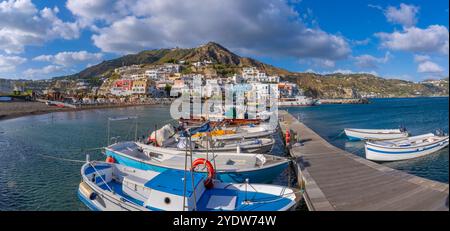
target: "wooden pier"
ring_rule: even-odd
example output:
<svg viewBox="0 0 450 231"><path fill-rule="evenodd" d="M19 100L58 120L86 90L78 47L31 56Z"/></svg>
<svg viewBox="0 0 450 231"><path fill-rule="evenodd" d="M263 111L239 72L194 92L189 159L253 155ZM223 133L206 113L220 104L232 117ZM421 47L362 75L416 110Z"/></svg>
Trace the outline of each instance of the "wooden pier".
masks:
<svg viewBox="0 0 450 231"><path fill-rule="evenodd" d="M449 185L419 177L372 162L340 149L330 144L290 114L280 110L279 115L281 128L284 135L287 128L291 130L291 140L295 138L294 133L299 134L301 145L292 145L289 149L290 155L296 159L296 168L299 185L303 186L305 191L303 195L309 211L332 211L336 210L350 211L354 210L385 211L434 211L438 210L449 211L448 199L449 193Z"/></svg>

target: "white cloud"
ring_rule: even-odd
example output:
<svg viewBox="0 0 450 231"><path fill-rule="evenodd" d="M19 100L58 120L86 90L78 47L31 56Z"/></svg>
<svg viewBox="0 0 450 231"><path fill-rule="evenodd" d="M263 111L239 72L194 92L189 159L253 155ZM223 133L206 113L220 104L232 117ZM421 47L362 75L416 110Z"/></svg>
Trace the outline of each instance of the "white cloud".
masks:
<svg viewBox="0 0 450 231"><path fill-rule="evenodd" d="M388 21L394 23L403 25L405 27L410 27L414 26L417 22L416 14L419 12L419 7L413 5L409 5L402 3L401 3L399 8L398 8L391 6L387 8L384 12L385 15Z"/></svg>
<svg viewBox="0 0 450 231"><path fill-rule="evenodd" d="M41 78L50 77L56 74L56 73L60 73L66 69L64 66L54 65L50 65L40 68L30 68L24 71L23 73L26 77L33 78Z"/></svg>
<svg viewBox="0 0 450 231"><path fill-rule="evenodd" d="M39 45L47 41L58 38L69 39L74 39L79 37L79 29L76 23L64 22L56 16L59 10L56 6L54 9L46 8L39 10L35 6L30 0L8 0L0 2L0 49L7 53L19 53L23 52L25 46L30 45Z"/></svg>
<svg viewBox="0 0 450 231"><path fill-rule="evenodd" d="M414 58L415 62L419 63L418 64L417 71L419 73L425 73L434 75L441 76L444 74L444 68L435 63L431 61L431 57L427 55L415 55Z"/></svg>
<svg viewBox="0 0 450 231"><path fill-rule="evenodd" d="M353 40L350 42L354 45L360 46L364 45L368 45L370 42L371 41L370 38L367 38L363 40Z"/></svg>
<svg viewBox="0 0 450 231"><path fill-rule="evenodd" d="M430 61L426 61L419 63L417 70L420 73L426 73L437 74L441 74L445 71L444 70L442 67L435 63Z"/></svg>
<svg viewBox="0 0 450 231"><path fill-rule="evenodd" d="M94 0L96 1L88 0L68 0L66 3L66 7L78 18L82 26L88 26L96 21L102 21L107 23L111 23L125 16L129 15L129 7L137 1L133 1L120 0Z"/></svg>
<svg viewBox="0 0 450 231"><path fill-rule="evenodd" d="M426 61L430 60L430 56L426 55L415 55L414 58L415 62L421 63Z"/></svg>
<svg viewBox="0 0 450 231"><path fill-rule="evenodd" d="M392 56L389 51L387 52L386 52L384 57L382 57L378 58L371 55L366 54L364 55L354 57L356 65L361 68L378 68L378 64L383 63L387 63L390 59Z"/></svg>
<svg viewBox="0 0 450 231"><path fill-rule="evenodd" d="M0 54L0 73L10 72L15 70L17 65L19 65L25 62L26 60L27 59L22 57L16 56L5 56Z"/></svg>
<svg viewBox="0 0 450 231"><path fill-rule="evenodd" d="M392 33L377 33L376 35L381 39L381 43L382 47L388 48L394 50L407 51L429 53L439 53L448 55L449 49L449 33L448 29L444 26L440 25L430 25L427 29L416 28L418 27L405 28L403 32L396 31Z"/></svg>
<svg viewBox="0 0 450 231"><path fill-rule="evenodd" d="M95 35L92 37L94 44L105 52L124 53L131 53L146 49L165 47L193 47L209 41L215 41L235 51L240 51L250 54L279 56L287 56L299 58L318 58L332 60L347 58L351 51L347 42L343 36L330 34L318 28L308 28L302 20L300 14L285 1L277 0L229 0L225 1L213 0L206 3L201 0L186 1L182 0L171 1L159 0L109 1L103 0L98 2L69 0L66 5L80 21L99 21L103 22L94 31Z"/></svg>
<svg viewBox="0 0 450 231"><path fill-rule="evenodd" d="M335 61L326 59L314 59L313 61L316 66L319 66L325 68L334 68L336 65Z"/></svg>
<svg viewBox="0 0 450 231"><path fill-rule="evenodd" d="M80 51L76 52L62 52L58 53L55 55L41 55L34 58L33 59L33 60L38 61L44 61L49 62L60 65L67 66L72 66L80 63L87 62L93 62L100 61L102 57L102 53L92 53L85 51Z"/></svg>

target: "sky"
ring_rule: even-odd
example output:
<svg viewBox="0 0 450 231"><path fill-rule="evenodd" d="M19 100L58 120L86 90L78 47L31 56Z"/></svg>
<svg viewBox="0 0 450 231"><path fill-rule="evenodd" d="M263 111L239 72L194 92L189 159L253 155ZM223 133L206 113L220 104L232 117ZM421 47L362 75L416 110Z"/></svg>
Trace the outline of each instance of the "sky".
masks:
<svg viewBox="0 0 450 231"><path fill-rule="evenodd" d="M339 1L331 0L192 0L52 0L41 1L20 0L0 0L0 78L19 79L43 79L76 73L102 61L149 49L180 47L195 47L213 40L239 55L253 58L294 72L314 72L322 74L335 73L370 73L386 78L394 78L415 81L448 77L449 69L449 4L447 0L343 0Z"/></svg>

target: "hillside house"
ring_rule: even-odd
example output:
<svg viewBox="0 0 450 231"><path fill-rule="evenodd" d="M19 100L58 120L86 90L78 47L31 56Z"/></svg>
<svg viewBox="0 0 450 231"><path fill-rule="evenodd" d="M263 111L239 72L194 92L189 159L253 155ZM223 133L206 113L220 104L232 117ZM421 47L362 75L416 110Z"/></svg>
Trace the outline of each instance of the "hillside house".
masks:
<svg viewBox="0 0 450 231"><path fill-rule="evenodd" d="M137 80L133 81L132 86L132 90L131 88L132 94L146 94L147 92L148 85L148 81L145 79L141 80Z"/></svg>

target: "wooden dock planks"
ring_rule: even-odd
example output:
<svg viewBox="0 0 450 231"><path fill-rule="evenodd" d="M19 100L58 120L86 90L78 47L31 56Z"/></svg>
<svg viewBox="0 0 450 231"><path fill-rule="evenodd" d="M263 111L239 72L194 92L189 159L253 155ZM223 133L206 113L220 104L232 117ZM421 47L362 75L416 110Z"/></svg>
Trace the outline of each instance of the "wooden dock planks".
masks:
<svg viewBox="0 0 450 231"><path fill-rule="evenodd" d="M291 156L295 158L298 177L305 184L305 193L304 197L309 210L319 211L342 210L346 211L357 210L406 211L404 210L423 211L448 210L449 185L408 174L367 160L333 146L290 114L279 110L280 125L283 135L287 127L294 133L299 133L303 146L292 146L289 151Z"/></svg>

